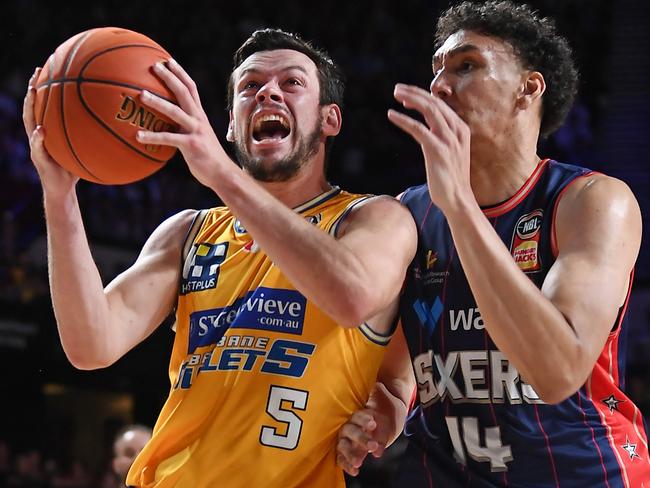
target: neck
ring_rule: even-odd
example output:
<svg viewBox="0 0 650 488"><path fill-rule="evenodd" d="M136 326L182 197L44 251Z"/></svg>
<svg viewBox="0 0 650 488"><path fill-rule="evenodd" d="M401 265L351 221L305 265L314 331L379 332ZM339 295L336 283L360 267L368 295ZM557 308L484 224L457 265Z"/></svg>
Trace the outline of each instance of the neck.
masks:
<svg viewBox="0 0 650 488"><path fill-rule="evenodd" d="M326 179L323 173L322 165L314 164L313 162L306 165L293 177L287 181L275 182L259 182L265 189L288 207L293 208L331 189L331 186Z"/></svg>
<svg viewBox="0 0 650 488"><path fill-rule="evenodd" d="M522 135L520 137L510 138L506 141L486 141L482 145L480 141L472 141L470 168L470 176L472 189L479 206L492 206L507 200L519 190L532 173L540 160L536 153L537 133L535 137ZM513 144L513 140L518 142Z"/></svg>

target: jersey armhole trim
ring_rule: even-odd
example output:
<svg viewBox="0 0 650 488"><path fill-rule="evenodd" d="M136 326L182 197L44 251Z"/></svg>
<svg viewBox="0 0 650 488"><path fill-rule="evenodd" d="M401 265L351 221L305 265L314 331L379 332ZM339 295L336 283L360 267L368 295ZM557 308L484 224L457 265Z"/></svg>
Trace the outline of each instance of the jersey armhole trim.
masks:
<svg viewBox="0 0 650 488"><path fill-rule="evenodd" d="M328 232L334 237L338 237L338 233L340 225L347 217L354 208L358 205L369 200L375 196L371 196L367 195L361 197L354 200L350 203L348 205L339 217L332 223Z"/></svg>
<svg viewBox="0 0 650 488"><path fill-rule="evenodd" d="M182 253L181 260L181 266L183 265L187 257L194 242L196 236L200 230L209 211L208 209L198 210L189 228L184 240Z"/></svg>
<svg viewBox="0 0 650 488"><path fill-rule="evenodd" d="M181 270L181 275L178 280L182 280L182 273L185 263L195 239L202 226L205 219L209 211L208 209L204 209L197 211L185 236L183 243L180 266ZM170 328L174 332L176 332L176 326L177 320L176 317ZM176 305L173 311L174 317L176 314ZM180 281L179 286L180 288Z"/></svg>
<svg viewBox="0 0 650 488"><path fill-rule="evenodd" d="M559 204L566 191L577 181L582 178L592 176L600 173L593 171L580 175L576 176L573 180L569 181L560 191L554 203L553 208L551 222L551 253L556 260L559 253L557 245L556 226L556 216Z"/></svg>
<svg viewBox="0 0 650 488"><path fill-rule="evenodd" d="M389 343L397 327L398 323L398 317L396 317L391 325L390 329L387 334L382 334L375 331L365 322L358 327L361 332L367 339L376 344L383 346L387 346Z"/></svg>

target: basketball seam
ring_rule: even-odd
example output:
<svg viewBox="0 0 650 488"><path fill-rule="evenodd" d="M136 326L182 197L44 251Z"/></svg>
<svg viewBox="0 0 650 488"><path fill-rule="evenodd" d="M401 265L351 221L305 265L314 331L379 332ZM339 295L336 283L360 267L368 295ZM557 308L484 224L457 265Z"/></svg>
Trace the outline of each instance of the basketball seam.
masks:
<svg viewBox="0 0 650 488"><path fill-rule="evenodd" d="M167 52L160 48L146 44L136 44L126 44L105 49L96 53L86 61L79 71L79 77L83 77L83 73L89 64L96 58L104 54L115 50L127 48L132 47L140 47L154 50L164 54L169 55Z"/></svg>
<svg viewBox="0 0 650 488"><path fill-rule="evenodd" d="M49 84L45 93L40 116L40 122L38 119L37 122L40 126L43 124L46 111L49 102L50 90ZM50 63L48 71L48 80L52 79L53 75L54 68L54 64L56 59L56 50L51 56ZM39 87L37 85L36 89L37 91Z"/></svg>
<svg viewBox="0 0 650 488"><path fill-rule="evenodd" d="M88 65L96 58L108 52L131 47L138 47L152 49L160 53L168 55L168 53L160 48L144 44L132 43L134 44L126 44L105 49L96 53L90 58L85 63L79 71L79 79L84 81L77 81L77 90L81 103L90 115L103 127L117 139L123 143L128 147L142 156L154 162L164 164L167 160L158 159L151 156L134 146L114 131L113 129L94 113L86 103L81 91L81 83L86 80L83 79L83 74ZM123 86L142 90L142 88L125 84L114 83L117 86ZM102 83L111 84L103 80L101 80Z"/></svg>
<svg viewBox="0 0 650 488"><path fill-rule="evenodd" d="M63 131L66 141L71 152L77 162L87 173L100 182L103 182L103 180L90 171L77 155L71 142L68 134L65 120L64 99L65 92L63 84L61 90L61 119ZM71 48L65 61L63 73L64 77L66 75L72 61L72 59L80 47L83 42L90 34L94 30L90 30L85 32L75 44Z"/></svg>
<svg viewBox="0 0 650 488"><path fill-rule="evenodd" d="M77 83L77 89L78 95L82 105L91 116L105 129L110 133L117 139L123 143L128 147L142 156L154 162L159 163L166 163L166 160L158 159L151 156L143 152L139 149L131 144L116 132L105 122L97 115L94 113L86 103L82 95L81 90L81 83Z"/></svg>
<svg viewBox="0 0 650 488"><path fill-rule="evenodd" d="M127 83L108 80L78 77L76 78L68 78L52 79L37 85L36 89L58 83L64 84L67 83L87 83L106 84L108 85L129 88L136 90L146 90L160 98L175 104L174 100L166 97L150 89Z"/></svg>

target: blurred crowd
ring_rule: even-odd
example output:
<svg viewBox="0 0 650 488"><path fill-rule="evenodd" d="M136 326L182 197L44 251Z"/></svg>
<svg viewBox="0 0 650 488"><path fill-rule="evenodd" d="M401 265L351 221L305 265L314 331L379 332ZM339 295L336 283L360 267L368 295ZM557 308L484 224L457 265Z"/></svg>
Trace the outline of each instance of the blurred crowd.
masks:
<svg viewBox="0 0 650 488"><path fill-rule="evenodd" d="M348 78L344 112L344 129L334 145L330 169L330 181L353 191L396 194L408 186L425 181L418 147L386 121L386 109L393 106L392 89L397 81L429 86L434 20L448 3L422 0L295 3L288 9L255 0L240 0L227 6L204 0L188 3L177 0L152 8L150 3L105 1L86 6L82 14L69 4L28 0L9 2L3 9L0 24L12 47L1 54L4 68L0 78L0 173L3 179L0 194L0 305L5 323L30 317L36 328L34 334L11 333L9 325L0 327L0 348L32 353L37 342L37 354L51 362L64 362L56 337L48 294L40 184L29 158L29 150L21 119L22 101L28 77L60 42L89 27L113 25L144 32L169 50L197 82L204 106L218 135L226 135L225 89L233 52L256 27L278 27L297 32L328 50L342 67ZM178 155L162 171L143 181L125 186L103 186L80 182L78 193L90 241L135 254L151 231L165 218L183 208L201 208L218 205L218 198L193 180ZM565 1L545 0L529 2L540 10L559 19L559 27L573 45L584 82L578 100L565 125L541 145L540 154L569 162L594 162L594 141L606 94L605 66L610 2L579 0ZM54 449L45 449L37 442L16 444L17 432L0 433L0 487L64 487L71 488L120 486L110 468L110 447L100 465L90 468ZM650 316L641 318L646 327L633 344L628 385L632 396L647 416L650 412L646 349L650 344ZM100 265L109 280L118 270ZM159 369L165 370L167 358L157 358ZM638 270L642 280L649 280L648 271ZM362 486L381 486L380 480Z"/></svg>

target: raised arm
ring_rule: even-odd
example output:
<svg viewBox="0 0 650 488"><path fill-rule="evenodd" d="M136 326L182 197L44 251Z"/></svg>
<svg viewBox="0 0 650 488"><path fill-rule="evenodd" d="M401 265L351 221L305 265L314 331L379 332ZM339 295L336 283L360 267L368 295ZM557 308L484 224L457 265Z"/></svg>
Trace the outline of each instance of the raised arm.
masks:
<svg viewBox="0 0 650 488"><path fill-rule="evenodd" d="M180 269L180 256L183 237L191 222L194 211L183 212L167 220L150 237L134 265L119 276L104 289L98 270L93 260L84 228L75 189L78 179L59 166L49 155L43 145L44 129L36 126L33 113L34 88L30 85L24 102L23 117L26 131L30 141L32 159L40 176L43 188L48 244L48 265L51 294L60 337L65 353L72 364L79 369L94 369L110 365L151 333L172 310Z"/></svg>
<svg viewBox="0 0 650 488"><path fill-rule="evenodd" d="M624 302L630 282L630 275L640 246L641 222L638 206L629 189L622 182L603 176L593 176L575 183L566 193L559 204L556 226L559 253L540 290L519 270L505 247L479 209L459 209L449 220L458 252L487 329L495 343L546 403L560 402L577 391L591 372L615 322L619 308Z"/></svg>
<svg viewBox="0 0 650 488"><path fill-rule="evenodd" d="M166 66L156 65L156 72L175 94L181 106L176 106L158 97L143 94L144 103L176 120L182 131L177 134L140 131L139 142L154 144L173 145L180 149L191 171L199 181L213 190L241 221L256 241L301 292L344 327L355 327L386 309L398 294L408 265L415 252L417 236L414 222L407 210L392 198L385 197L375 198L356 209L347 217L337 239L322 232L299 216L276 198L230 160L213 131L203 110L195 84L183 69L173 59Z"/></svg>
<svg viewBox="0 0 650 488"><path fill-rule="evenodd" d="M397 298L405 276L405 271L415 252L417 236L414 222L407 210L391 197L377 197L355 209L344 222L337 239L318 230L266 192L252 191L254 183L244 173L241 181L228 187L222 181L214 186L225 199L232 199L232 207L254 238L298 289L323 310L345 327L356 327L369 319L378 328L389 326L395 313L395 308L386 309ZM372 318L384 311L393 316L377 320ZM375 328L376 332L387 332Z"/></svg>
<svg viewBox="0 0 650 488"><path fill-rule="evenodd" d="M415 108L424 115L426 125L403 114L391 112L388 117L420 143L425 157L429 190L432 199L447 217L456 249L487 330L497 346L545 402L556 403L575 393L585 381L593 368L627 294L632 270L639 250L641 237L641 220L639 207L629 188L621 181L601 175L593 175L579 179L571 185L559 202L556 218L557 245L559 253L540 291L519 268L477 203L469 183L469 128L442 100L420 89L398 86L395 97L408 108Z"/></svg>

